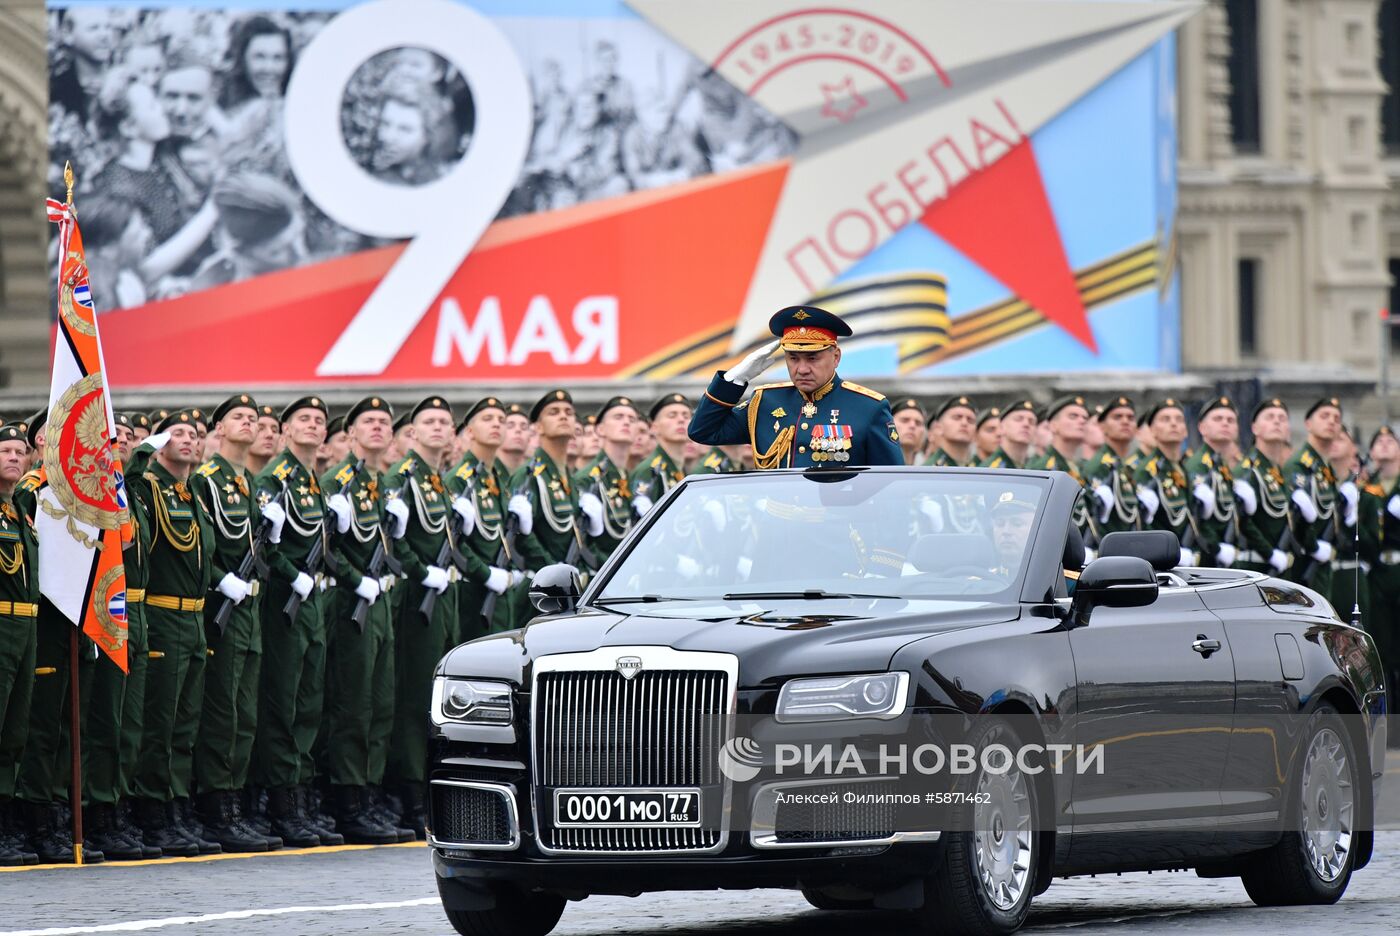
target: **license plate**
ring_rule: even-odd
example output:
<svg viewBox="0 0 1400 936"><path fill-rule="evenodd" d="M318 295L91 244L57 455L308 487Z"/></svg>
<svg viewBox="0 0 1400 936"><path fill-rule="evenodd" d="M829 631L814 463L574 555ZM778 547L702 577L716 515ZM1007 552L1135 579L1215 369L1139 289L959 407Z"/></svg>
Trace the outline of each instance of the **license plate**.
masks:
<svg viewBox="0 0 1400 936"><path fill-rule="evenodd" d="M696 788L630 789L590 789L555 789L554 794L554 823L556 827L629 828L654 828L700 826L700 790Z"/></svg>

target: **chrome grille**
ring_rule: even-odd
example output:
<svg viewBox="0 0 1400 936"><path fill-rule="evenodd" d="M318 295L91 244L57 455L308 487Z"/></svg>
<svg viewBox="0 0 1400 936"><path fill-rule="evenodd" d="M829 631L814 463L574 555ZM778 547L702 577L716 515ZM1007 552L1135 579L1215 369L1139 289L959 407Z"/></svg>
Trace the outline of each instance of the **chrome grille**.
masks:
<svg viewBox="0 0 1400 936"><path fill-rule="evenodd" d="M472 847L490 849L507 849L516 847L520 838L514 806L514 790L510 785L450 780L433 780L430 785L428 819L430 843L436 847Z"/></svg>

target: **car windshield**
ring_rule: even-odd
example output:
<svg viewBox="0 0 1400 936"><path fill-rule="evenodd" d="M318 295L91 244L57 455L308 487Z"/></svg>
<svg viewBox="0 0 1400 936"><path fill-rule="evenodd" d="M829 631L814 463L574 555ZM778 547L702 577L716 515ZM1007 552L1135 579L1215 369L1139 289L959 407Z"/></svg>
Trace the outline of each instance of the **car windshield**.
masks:
<svg viewBox="0 0 1400 936"><path fill-rule="evenodd" d="M688 483L653 517L621 562L589 599L596 604L646 604L669 600L779 601L784 600L835 602L876 599L970 598L992 602L1015 602L1029 541L1050 482L1035 477L988 473L938 473L912 471L753 473Z"/></svg>

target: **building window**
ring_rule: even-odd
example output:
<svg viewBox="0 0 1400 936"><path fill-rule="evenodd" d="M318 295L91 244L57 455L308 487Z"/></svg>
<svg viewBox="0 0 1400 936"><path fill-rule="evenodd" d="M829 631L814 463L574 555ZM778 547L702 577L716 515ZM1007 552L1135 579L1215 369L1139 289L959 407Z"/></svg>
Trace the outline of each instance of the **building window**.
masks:
<svg viewBox="0 0 1400 936"><path fill-rule="evenodd" d="M1388 268L1391 279L1388 308L1389 344L1392 355L1400 353L1400 257L1390 257L1388 263Z"/></svg>
<svg viewBox="0 0 1400 936"><path fill-rule="evenodd" d="M1257 354L1257 293L1260 261L1252 258L1238 260L1237 276L1237 316L1240 353L1242 357L1251 357Z"/></svg>
<svg viewBox="0 0 1400 936"><path fill-rule="evenodd" d="M1260 151L1259 37L1257 0L1227 0L1226 8L1231 44L1228 66L1231 88L1230 100L1233 144L1237 152L1256 153Z"/></svg>
<svg viewBox="0 0 1400 936"><path fill-rule="evenodd" d="M1381 78L1389 85L1389 91L1382 104L1382 135L1385 151L1392 155L1400 155L1400 0L1383 0L1380 7L1379 27L1381 48L1380 61Z"/></svg>

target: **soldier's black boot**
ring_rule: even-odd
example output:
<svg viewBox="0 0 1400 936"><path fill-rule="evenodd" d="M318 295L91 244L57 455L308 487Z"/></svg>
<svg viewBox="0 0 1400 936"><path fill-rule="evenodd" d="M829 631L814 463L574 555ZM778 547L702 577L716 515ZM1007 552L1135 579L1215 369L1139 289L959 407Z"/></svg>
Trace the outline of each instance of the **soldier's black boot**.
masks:
<svg viewBox="0 0 1400 936"><path fill-rule="evenodd" d="M418 839L426 840L426 807L423 783L405 783L401 788L400 796L403 806L401 825L412 830Z"/></svg>
<svg viewBox="0 0 1400 936"><path fill-rule="evenodd" d="M350 844L380 845L397 843L399 839L395 830L380 823L365 807L364 787L356 786L335 786L333 790L333 800L338 833Z"/></svg>
<svg viewBox="0 0 1400 936"><path fill-rule="evenodd" d="M382 788L373 785L362 788L365 801L365 807L380 824L394 830L399 843L413 841L417 838L412 829L401 827L398 821L398 815L387 806Z"/></svg>
<svg viewBox="0 0 1400 936"><path fill-rule="evenodd" d="M196 843L182 834L172 823L168 804L152 799L141 798L133 801L135 819L142 832L142 843L161 850L164 857L194 857L200 853Z"/></svg>
<svg viewBox="0 0 1400 936"><path fill-rule="evenodd" d="M224 852L237 853L264 852L268 850L268 844L262 836L241 828L235 823L234 794L229 791L215 791L200 794L198 812L203 824L204 835L219 845Z"/></svg>
<svg viewBox="0 0 1400 936"><path fill-rule="evenodd" d="M143 849L120 834L117 824L115 805L96 803L84 808L84 860L88 862L92 849L97 849L108 859L117 861L138 860L145 857Z"/></svg>
<svg viewBox="0 0 1400 936"><path fill-rule="evenodd" d="M322 844L319 835L305 825L300 817L296 797L291 787L273 787L268 790L268 808L272 833L282 839L286 846L296 848L316 847Z"/></svg>
<svg viewBox="0 0 1400 936"><path fill-rule="evenodd" d="M26 827L26 848L36 854L41 864L71 864L74 860L70 836L59 834L56 809L53 804L21 801Z"/></svg>
<svg viewBox="0 0 1400 936"><path fill-rule="evenodd" d="M304 825L318 836L320 846L338 846L346 844L342 835L320 822L317 814L312 811L310 792L308 786L299 786L293 788L295 800L297 804L298 814Z"/></svg>
<svg viewBox="0 0 1400 936"><path fill-rule="evenodd" d="M168 812L171 822L180 833L195 842L199 849L199 854L220 854L222 849L218 842L213 840L206 835L202 824L195 814L191 801L186 797L174 799L168 806Z"/></svg>
<svg viewBox="0 0 1400 936"><path fill-rule="evenodd" d="M270 835L271 831L271 824L267 807L268 793L265 788L249 784L241 792L244 820L248 826L261 834Z"/></svg>
<svg viewBox="0 0 1400 936"><path fill-rule="evenodd" d="M114 810L114 815L118 832L124 839L142 850L142 859L152 859L161 857L161 850L148 844L143 841L141 830L132 821L131 816L132 808L130 799L122 799Z"/></svg>
<svg viewBox="0 0 1400 936"><path fill-rule="evenodd" d="M269 851L279 850L283 845L281 838L273 835L267 834L252 826L244 816L242 810L243 794L239 791L228 792L228 798L232 812L232 824L246 837L261 839Z"/></svg>
<svg viewBox="0 0 1400 936"><path fill-rule="evenodd" d="M12 867L37 864L39 860L38 856L24 847L24 834L12 798L0 798L0 867Z"/></svg>

